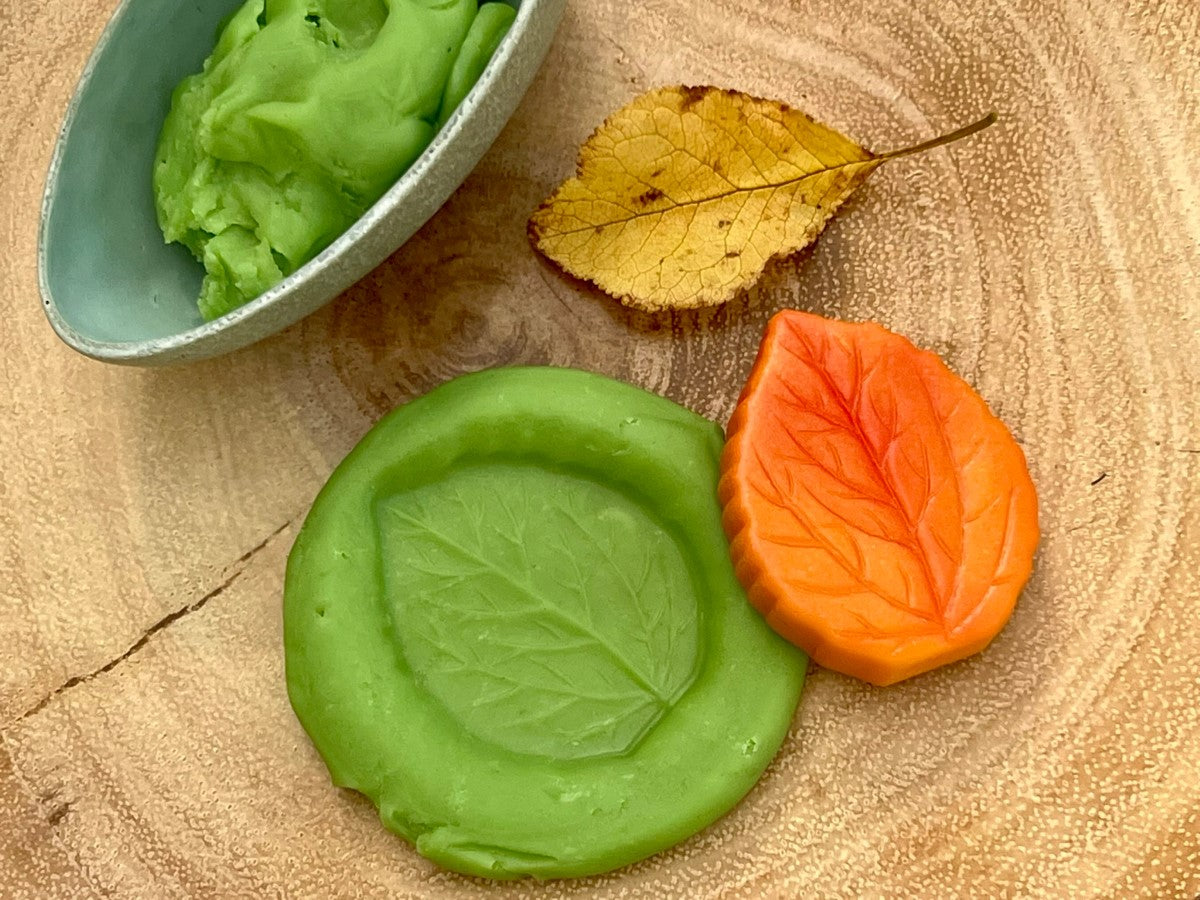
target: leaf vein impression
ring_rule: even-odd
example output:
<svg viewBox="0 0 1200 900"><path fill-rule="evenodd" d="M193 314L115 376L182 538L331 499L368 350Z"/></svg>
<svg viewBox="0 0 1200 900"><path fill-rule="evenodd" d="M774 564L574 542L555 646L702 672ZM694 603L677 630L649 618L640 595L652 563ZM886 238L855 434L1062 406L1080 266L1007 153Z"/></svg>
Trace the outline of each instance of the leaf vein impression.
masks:
<svg viewBox="0 0 1200 900"><path fill-rule="evenodd" d="M946 431L948 420L939 414L927 380L918 373L918 378L931 409L938 418L940 427L936 429L942 446L947 456L952 462L955 501L957 510L956 519L960 527L959 551L954 556L953 580L945 596L939 603L939 612L943 620L943 625L948 633L951 627L946 618L959 592L963 567L963 556L966 540L966 524L964 520L965 513L963 501L963 483L960 470L961 460L957 459Z"/></svg>
<svg viewBox="0 0 1200 900"><path fill-rule="evenodd" d="M638 602L639 592L622 566L616 566L614 571L630 597L642 629L633 636L644 648L656 680L662 680L665 674L661 670L662 659L669 656L669 651L661 657L654 653L649 641L649 636L655 634L663 613L661 606L656 610L652 619L647 620L644 604ZM571 516L567 519L587 540L598 545L601 540L575 516ZM649 555L643 557L643 565L638 577L643 589L649 579L651 566Z"/></svg>
<svg viewBox="0 0 1200 900"><path fill-rule="evenodd" d="M946 608L953 594L946 597L940 595L920 532L927 503L915 521L895 490L895 486L885 472L874 446L862 428L860 419L851 408L848 400L833 381L825 366L817 364L814 349L803 334L793 331L796 341L808 350L808 359L800 357L790 345L783 345L787 352L817 375L824 385L828 396L832 397L845 417L845 425L862 448L875 476L908 529L907 541L902 542L912 554L918 564L938 618L942 620L943 627L949 627L945 619ZM856 382L861 386L861 361L855 361ZM920 379L932 410L933 401L924 380ZM948 455L952 459L944 433L938 430Z"/></svg>
<svg viewBox="0 0 1200 900"><path fill-rule="evenodd" d="M825 530L819 528L793 504L787 502L787 496L777 481L772 469L762 457L757 448L752 448L759 469L766 477L776 496L772 497L763 491L762 496L779 509L792 517L794 521L819 543L823 551L841 567L843 571L866 591L879 597L892 608L924 621L931 619L928 614L889 594L883 587L872 580L863 569L861 556L853 563L828 539ZM855 554L860 553L857 544L851 544Z"/></svg>
<svg viewBox="0 0 1200 900"><path fill-rule="evenodd" d="M393 516L420 530L424 534L434 539L444 547L456 553L487 571L516 590L523 593L536 602L543 612L567 627L593 640L634 683L661 706L668 706L672 699L634 664L591 626L570 615L530 584L517 579L489 559L435 528L431 524L392 507L389 511Z"/></svg>

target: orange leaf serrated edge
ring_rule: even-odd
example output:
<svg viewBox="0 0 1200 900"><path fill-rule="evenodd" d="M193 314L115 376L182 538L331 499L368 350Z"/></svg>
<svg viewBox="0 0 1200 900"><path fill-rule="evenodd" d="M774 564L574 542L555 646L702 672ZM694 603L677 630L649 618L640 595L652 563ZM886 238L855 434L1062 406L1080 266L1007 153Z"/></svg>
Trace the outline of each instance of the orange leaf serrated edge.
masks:
<svg viewBox="0 0 1200 900"><path fill-rule="evenodd" d="M880 685L893 683L981 651L1004 626L1029 575L1039 535L1036 494L1020 447L975 391L935 356L877 325L839 322L788 310L771 319L756 363L728 428L719 492L737 573L752 602L779 633L807 651L821 665Z"/></svg>

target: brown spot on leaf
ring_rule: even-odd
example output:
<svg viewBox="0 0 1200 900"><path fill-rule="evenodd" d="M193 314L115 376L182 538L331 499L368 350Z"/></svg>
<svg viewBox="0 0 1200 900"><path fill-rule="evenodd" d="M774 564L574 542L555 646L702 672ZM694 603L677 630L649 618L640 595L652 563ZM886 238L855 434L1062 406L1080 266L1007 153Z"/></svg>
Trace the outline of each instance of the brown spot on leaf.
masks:
<svg viewBox="0 0 1200 900"><path fill-rule="evenodd" d="M637 203L644 206L662 198L664 195L662 191L656 188L650 188L636 198Z"/></svg>
<svg viewBox="0 0 1200 900"><path fill-rule="evenodd" d="M716 89L710 85L702 86L684 86L680 88L683 97L681 105L681 111L687 111L699 103L706 97Z"/></svg>

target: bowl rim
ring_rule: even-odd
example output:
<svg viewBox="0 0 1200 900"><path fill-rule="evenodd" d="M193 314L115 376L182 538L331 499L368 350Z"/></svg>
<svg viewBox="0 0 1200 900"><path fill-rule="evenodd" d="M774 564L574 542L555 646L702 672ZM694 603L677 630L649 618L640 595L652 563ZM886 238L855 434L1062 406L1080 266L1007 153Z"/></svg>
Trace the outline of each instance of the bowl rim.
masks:
<svg viewBox="0 0 1200 900"><path fill-rule="evenodd" d="M340 291L294 318L281 318L279 328L193 357L180 357L187 348L208 343L218 335L287 300L291 294L317 272L345 256L354 245L392 211L410 198L421 178L447 155L448 149L467 128L480 98L489 92L505 77L534 15L560 14L565 0L516 0L516 18L475 84L428 145L396 182L333 242L305 264L253 300L220 317L165 336L126 341L95 340L80 333L67 322L58 307L49 284L47 253L50 211L55 198L64 151L80 107L82 96L93 76L96 67L129 10L138 0L121 0L93 48L76 83L57 134L42 193L37 248L38 285L44 311L54 331L65 343L84 355L101 361L123 363L183 362L222 354L255 343L286 327L334 299Z"/></svg>

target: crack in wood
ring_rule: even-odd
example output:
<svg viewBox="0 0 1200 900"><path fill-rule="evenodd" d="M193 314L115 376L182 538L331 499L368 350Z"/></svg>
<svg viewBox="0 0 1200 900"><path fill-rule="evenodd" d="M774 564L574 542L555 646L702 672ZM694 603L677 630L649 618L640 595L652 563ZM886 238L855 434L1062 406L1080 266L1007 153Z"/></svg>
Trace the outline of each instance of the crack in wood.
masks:
<svg viewBox="0 0 1200 900"><path fill-rule="evenodd" d="M153 636L184 617L199 610L234 584L247 568L250 561L291 525L294 519L289 519L272 532L259 543L243 554L228 568L232 570L220 584L197 600L165 615L146 629L141 636L121 654L93 671L71 677L13 720L19 722L36 714L65 692L112 670L144 648Z"/></svg>

